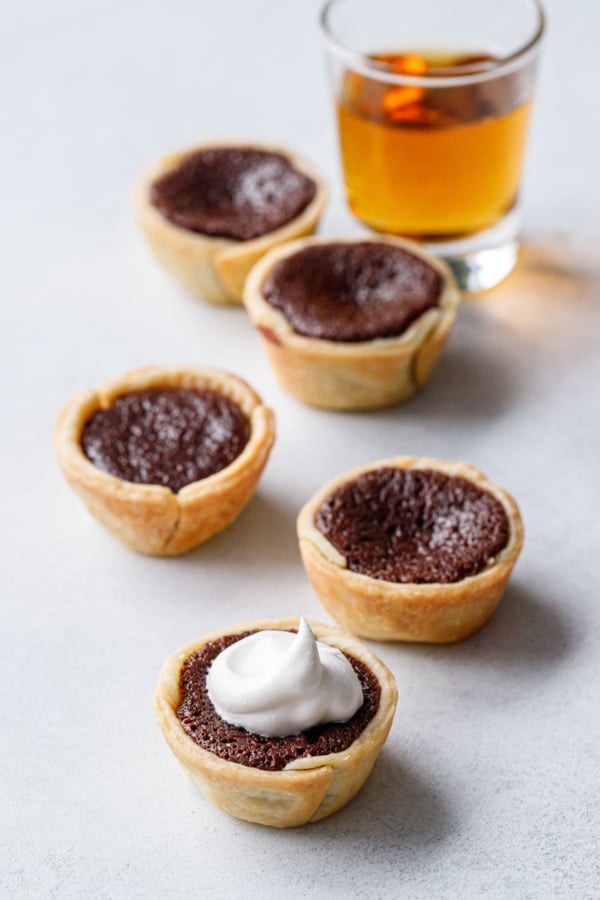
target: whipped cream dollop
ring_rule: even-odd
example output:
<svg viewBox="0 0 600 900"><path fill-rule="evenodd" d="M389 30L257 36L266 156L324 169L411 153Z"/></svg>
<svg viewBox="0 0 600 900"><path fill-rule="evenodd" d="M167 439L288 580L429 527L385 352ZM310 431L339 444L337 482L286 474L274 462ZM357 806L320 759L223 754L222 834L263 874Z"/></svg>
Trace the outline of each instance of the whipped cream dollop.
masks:
<svg viewBox="0 0 600 900"><path fill-rule="evenodd" d="M297 633L273 630L264 630L248 636L229 646L216 657L207 674L208 695L219 716L226 721L254 733L269 737L282 737L295 734L320 724L331 722L344 722L351 718L363 703L363 694L359 679L347 658L339 650L316 640L307 621L301 617Z"/></svg>

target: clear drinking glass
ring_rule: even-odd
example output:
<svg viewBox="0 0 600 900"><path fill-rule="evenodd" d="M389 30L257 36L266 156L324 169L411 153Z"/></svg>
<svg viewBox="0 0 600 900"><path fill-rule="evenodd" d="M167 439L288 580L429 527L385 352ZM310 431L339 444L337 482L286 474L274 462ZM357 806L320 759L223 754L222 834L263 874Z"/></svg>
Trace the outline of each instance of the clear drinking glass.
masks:
<svg viewBox="0 0 600 900"><path fill-rule="evenodd" d="M494 286L514 268L518 250L520 184L535 75L544 28L544 13L537 0L348 0L330 0L323 9L321 22L331 64L343 173L348 203L354 215L373 230L415 238L449 261L463 290L474 292Z"/></svg>

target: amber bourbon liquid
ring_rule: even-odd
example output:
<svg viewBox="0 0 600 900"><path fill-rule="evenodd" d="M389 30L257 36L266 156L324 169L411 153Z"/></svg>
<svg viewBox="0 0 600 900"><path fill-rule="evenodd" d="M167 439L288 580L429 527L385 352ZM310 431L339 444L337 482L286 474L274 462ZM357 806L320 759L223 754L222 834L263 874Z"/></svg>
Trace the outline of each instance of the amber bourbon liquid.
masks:
<svg viewBox="0 0 600 900"><path fill-rule="evenodd" d="M530 104L519 100L520 87L517 73L484 81L447 87L396 86L348 70L344 75L337 109L343 168L349 205L359 219L377 231L386 231L432 241L457 239L491 227L511 209L517 197L523 159ZM388 71L415 76L451 76L488 69L498 61L487 55L446 54L436 56L408 53L376 55L370 58Z"/></svg>

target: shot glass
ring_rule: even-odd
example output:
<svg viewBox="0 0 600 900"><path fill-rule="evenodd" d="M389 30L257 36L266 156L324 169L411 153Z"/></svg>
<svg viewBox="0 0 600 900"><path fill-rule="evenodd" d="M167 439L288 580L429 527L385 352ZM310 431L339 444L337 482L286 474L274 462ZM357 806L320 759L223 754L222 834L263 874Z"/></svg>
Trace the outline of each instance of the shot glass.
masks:
<svg viewBox="0 0 600 900"><path fill-rule="evenodd" d="M519 194L537 64L544 31L544 14L538 0L364 0L329 0L322 11L321 24L331 66L344 182L348 203L353 214L372 230L414 238L449 262L463 291L476 292L492 287L508 275L517 260L520 223Z"/></svg>

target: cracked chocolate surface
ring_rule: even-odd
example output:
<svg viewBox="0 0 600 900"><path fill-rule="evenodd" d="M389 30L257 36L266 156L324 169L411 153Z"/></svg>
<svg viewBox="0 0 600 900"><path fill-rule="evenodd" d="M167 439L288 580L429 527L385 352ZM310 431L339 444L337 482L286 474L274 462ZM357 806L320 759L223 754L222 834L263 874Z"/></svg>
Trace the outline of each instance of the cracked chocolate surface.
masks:
<svg viewBox="0 0 600 900"><path fill-rule="evenodd" d="M503 506L497 499L468 480L432 470L384 467L364 474L338 487L320 507L315 518L315 526L346 559L349 570L374 578L397 583L453 583L483 570L507 544L510 532L509 520Z"/></svg>
<svg viewBox="0 0 600 900"><path fill-rule="evenodd" d="M280 260L269 273L262 286L262 293L266 301L282 312L296 333L309 337L334 341L355 342L400 335L428 309L438 305L443 283L440 274L424 260L399 247L375 241L345 243L337 242L312 245Z"/></svg>
<svg viewBox="0 0 600 900"><path fill-rule="evenodd" d="M151 187L151 201L164 217L177 226L197 233L243 241L254 239L285 225L300 214L316 196L316 183L297 170L282 154L250 148L216 147L196 151L184 157L177 166L156 180Z"/></svg>
<svg viewBox="0 0 600 900"><path fill-rule="evenodd" d="M227 466L242 452L250 437L250 425L239 406L217 391L176 388L137 391L120 397L106 409L98 410L86 423L81 436L81 445L88 459L101 470L129 482L167 486L176 492L186 485L214 474Z"/></svg>
<svg viewBox="0 0 600 900"><path fill-rule="evenodd" d="M220 718L209 699L206 687L206 677L211 664L218 654L227 647L254 632L248 631L238 634L228 635L206 644L187 658L181 670L180 683L181 698L177 715L186 733L201 747L228 761L265 770L282 770L290 762L299 758L320 756L345 750L352 744L374 717L379 707L381 689L377 678L365 664L345 653L359 679L363 692L364 702L351 719L344 723L327 723L291 736L269 738L249 732Z"/></svg>

